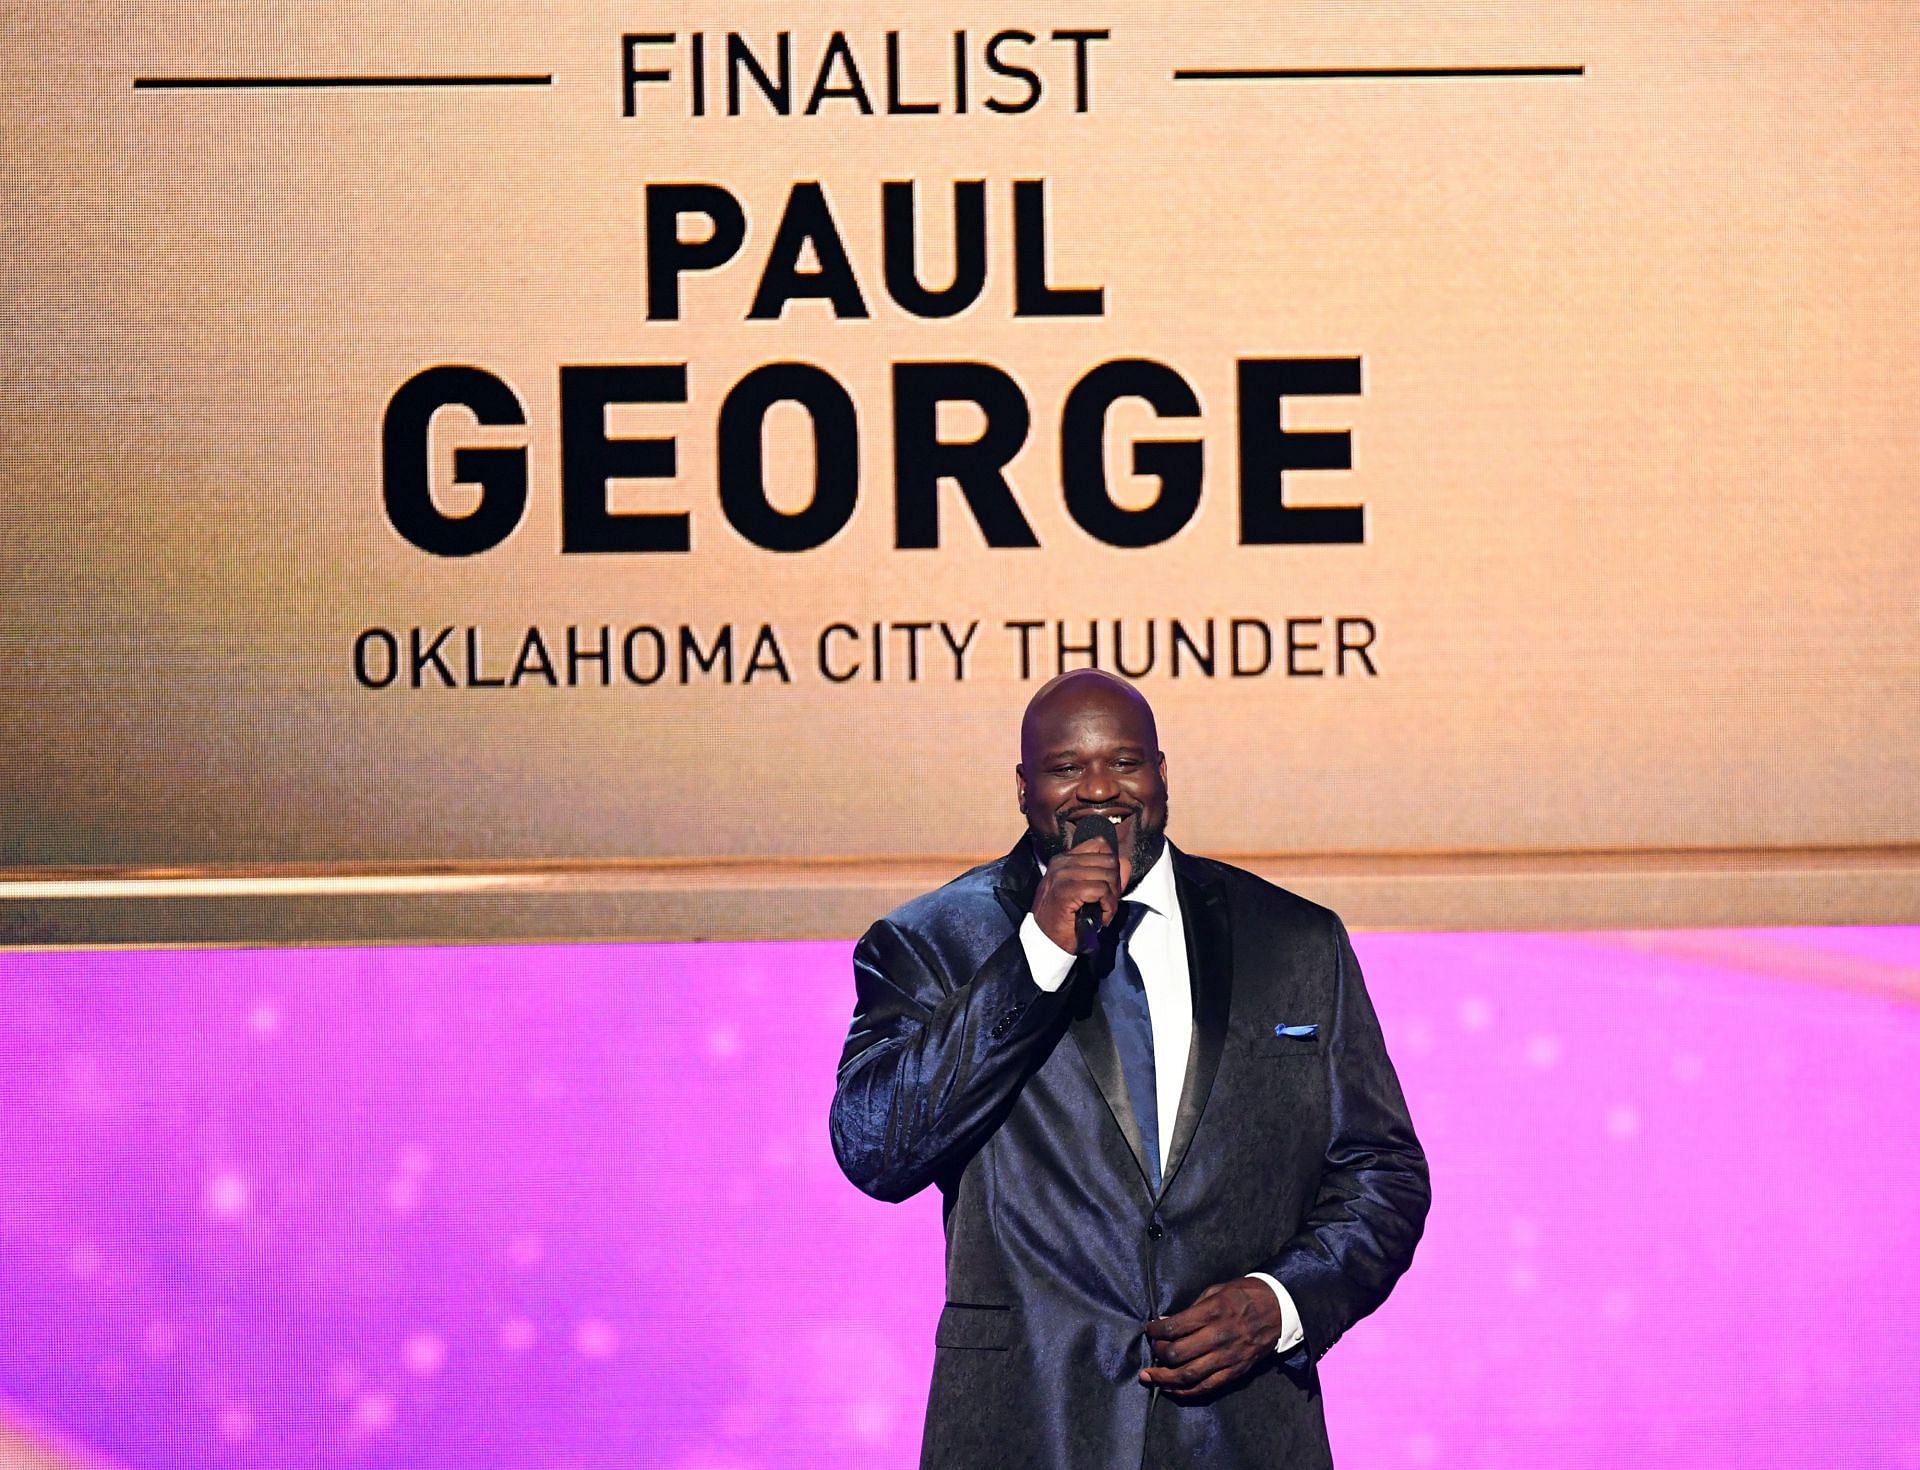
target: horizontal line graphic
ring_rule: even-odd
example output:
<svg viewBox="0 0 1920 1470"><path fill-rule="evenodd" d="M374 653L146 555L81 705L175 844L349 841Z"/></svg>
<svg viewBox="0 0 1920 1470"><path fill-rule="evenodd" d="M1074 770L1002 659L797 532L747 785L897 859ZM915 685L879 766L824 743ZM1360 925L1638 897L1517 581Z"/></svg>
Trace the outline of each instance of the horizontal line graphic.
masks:
<svg viewBox="0 0 1920 1470"><path fill-rule="evenodd" d="M1173 74L1175 81L1360 80L1458 79L1483 78L1575 77L1586 74L1583 64L1557 64L1553 65L1489 65L1467 66L1365 67L1281 68L1277 67L1179 68Z"/></svg>
<svg viewBox="0 0 1920 1470"><path fill-rule="evenodd" d="M235 90L413 88L463 88L551 86L552 74L426 74L420 75L352 74L344 75L296 75L168 77L136 77L133 82L134 90Z"/></svg>
<svg viewBox="0 0 1920 1470"><path fill-rule="evenodd" d="M503 861L272 862L180 865L13 865L0 869L0 953L36 949L305 945L682 941L725 939L851 939L899 903L948 881L988 853L898 856L613 858ZM1355 930L1599 930L1920 923L1920 843L1586 849L1231 852L1212 853L1337 910Z"/></svg>
<svg viewBox="0 0 1920 1470"><path fill-rule="evenodd" d="M297 896L621 889L860 887L908 882L940 882L991 854L889 856L651 858L398 864L232 864L174 868L0 869L0 902L13 899ZM1509 874L1659 870L1767 872L1835 867L1920 865L1920 843L1784 847L1428 850L1361 852L1210 853L1240 866L1340 875L1436 874L1462 871Z"/></svg>

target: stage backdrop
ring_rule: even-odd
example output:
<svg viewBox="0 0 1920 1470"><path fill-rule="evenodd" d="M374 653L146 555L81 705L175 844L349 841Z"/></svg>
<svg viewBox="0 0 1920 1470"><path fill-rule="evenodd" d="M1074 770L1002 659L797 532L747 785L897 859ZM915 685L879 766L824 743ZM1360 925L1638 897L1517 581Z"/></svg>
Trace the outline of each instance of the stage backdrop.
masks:
<svg viewBox="0 0 1920 1470"><path fill-rule="evenodd" d="M1178 840L1247 862L1375 926L1903 920L1920 916L1914 408L1920 382L1917 24L1910 4L1208 6L767 6L358 2L40 7L5 27L4 539L0 615L0 939L40 941L835 934L1011 840L1015 718L1041 679L1086 661L1136 675L1163 714Z"/></svg>
<svg viewBox="0 0 1920 1470"><path fill-rule="evenodd" d="M327 948L0 956L10 1037L0 1060L0 1467L34 1470L906 1470L916 1463L943 1289L938 1192L889 1206L861 1196L834 1166L825 1121L851 1000L848 942ZM1320 1366L1336 1463L1356 1470L1920 1470L1920 1150L1920 928L1578 934L1359 934L1355 942L1433 1172L1434 1207L1415 1262L1383 1309L1336 1344Z"/></svg>

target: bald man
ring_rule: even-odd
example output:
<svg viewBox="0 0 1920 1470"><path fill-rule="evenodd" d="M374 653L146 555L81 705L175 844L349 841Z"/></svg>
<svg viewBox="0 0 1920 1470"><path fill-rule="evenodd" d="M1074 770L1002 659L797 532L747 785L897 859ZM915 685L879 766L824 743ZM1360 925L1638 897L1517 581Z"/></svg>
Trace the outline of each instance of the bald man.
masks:
<svg viewBox="0 0 1920 1470"><path fill-rule="evenodd" d="M830 1128L837 1159L853 1183L879 1199L903 1200L932 1182L944 1195L948 1274L921 1460L929 1470L1106 1470L1110 1467L1323 1467L1331 1464L1315 1364L1349 1326L1379 1306L1410 1261L1429 1205L1427 1169L1345 930L1335 915L1245 871L1180 852L1167 842L1167 766L1149 703L1122 679L1078 669L1043 686L1024 715L1014 789L1028 829L1010 852L878 921L855 948L856 1010L840 1066Z"/></svg>

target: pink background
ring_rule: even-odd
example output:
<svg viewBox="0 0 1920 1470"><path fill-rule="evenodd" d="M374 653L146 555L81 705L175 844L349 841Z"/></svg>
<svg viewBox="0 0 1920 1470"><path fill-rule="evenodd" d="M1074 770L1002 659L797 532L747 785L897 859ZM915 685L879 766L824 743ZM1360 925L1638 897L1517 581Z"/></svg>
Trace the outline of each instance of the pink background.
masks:
<svg viewBox="0 0 1920 1470"><path fill-rule="evenodd" d="M845 942L15 955L0 959L7 1015L0 1074L0 1420L99 1461L153 1470L330 1464L583 1470L641 1465L700 1469L913 1464L942 1286L937 1198L881 1206L844 1183L827 1150L825 1116L852 995ZM1433 1168L1435 1208L1416 1263L1390 1302L1335 1349L1323 1369L1335 1455L1347 1466L1920 1466L1920 1147L1920 929L1361 936L1356 941Z"/></svg>

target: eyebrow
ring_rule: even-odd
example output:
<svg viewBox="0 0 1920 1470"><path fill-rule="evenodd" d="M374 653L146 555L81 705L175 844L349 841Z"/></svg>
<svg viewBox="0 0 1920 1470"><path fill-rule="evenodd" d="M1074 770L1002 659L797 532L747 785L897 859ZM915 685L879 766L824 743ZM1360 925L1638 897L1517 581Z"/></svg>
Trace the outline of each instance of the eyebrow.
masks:
<svg viewBox="0 0 1920 1470"><path fill-rule="evenodd" d="M1082 752L1068 747L1045 752L1039 760L1044 764L1066 759L1082 759ZM1147 752L1143 746L1125 745L1109 753L1115 757L1127 757L1146 758Z"/></svg>

